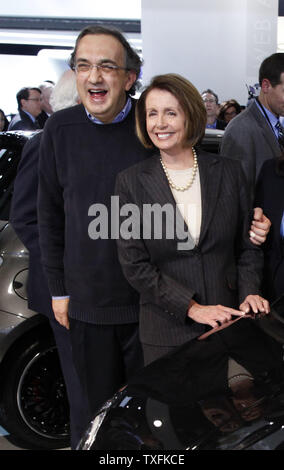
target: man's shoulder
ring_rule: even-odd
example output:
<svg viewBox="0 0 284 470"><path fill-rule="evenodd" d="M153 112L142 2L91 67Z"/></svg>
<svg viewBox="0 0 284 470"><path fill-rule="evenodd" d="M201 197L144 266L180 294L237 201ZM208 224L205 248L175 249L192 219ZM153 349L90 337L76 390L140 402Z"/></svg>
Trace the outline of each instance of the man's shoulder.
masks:
<svg viewBox="0 0 284 470"><path fill-rule="evenodd" d="M46 127L48 128L56 126L57 127L63 125L71 125L79 123L86 121L87 116L85 111L82 105L80 104L54 112L49 118L46 123Z"/></svg>
<svg viewBox="0 0 284 470"><path fill-rule="evenodd" d="M230 121L225 130L224 137L232 132L236 130L239 132L241 128L242 129L247 130L249 126L251 128L255 126L258 126L257 119L261 119L261 114L257 107L256 103L252 103L252 104Z"/></svg>
<svg viewBox="0 0 284 470"><path fill-rule="evenodd" d="M23 121L19 113L12 118L12 119L9 125L8 130L22 130L22 129L24 125Z"/></svg>

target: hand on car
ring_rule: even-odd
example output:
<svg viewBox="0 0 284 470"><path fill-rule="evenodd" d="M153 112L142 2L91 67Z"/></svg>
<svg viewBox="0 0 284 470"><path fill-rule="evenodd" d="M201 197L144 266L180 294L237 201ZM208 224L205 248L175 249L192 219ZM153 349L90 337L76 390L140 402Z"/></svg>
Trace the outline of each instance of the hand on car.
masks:
<svg viewBox="0 0 284 470"><path fill-rule="evenodd" d="M261 208L257 207L255 208L254 209L254 218L251 224L250 230L249 235L250 233L250 239L252 243L259 246L265 242L271 226L271 221L263 214L263 210Z"/></svg>
<svg viewBox="0 0 284 470"><path fill-rule="evenodd" d="M232 319L232 316L241 316L245 315L245 311L241 311L221 305L210 305L206 306L198 304L194 301L191 301L191 304L188 310L188 317L192 319L198 323L206 324L214 328Z"/></svg>
<svg viewBox="0 0 284 470"><path fill-rule="evenodd" d="M69 329L68 308L69 302L69 298L66 298L62 299L52 299L52 307L56 320L63 326L68 329Z"/></svg>
<svg viewBox="0 0 284 470"><path fill-rule="evenodd" d="M270 310L269 302L265 299L258 295L248 295L245 299L241 304L239 308L245 313L249 313L249 311L253 310L253 313L262 313L267 314L271 311Z"/></svg>

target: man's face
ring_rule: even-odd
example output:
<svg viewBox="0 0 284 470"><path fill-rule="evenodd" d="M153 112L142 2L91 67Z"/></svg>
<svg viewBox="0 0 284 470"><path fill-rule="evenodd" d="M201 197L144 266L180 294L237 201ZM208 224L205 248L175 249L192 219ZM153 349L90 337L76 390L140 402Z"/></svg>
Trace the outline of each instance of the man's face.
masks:
<svg viewBox="0 0 284 470"><path fill-rule="evenodd" d="M136 78L135 72L120 69L110 71L106 73L94 66L89 72L76 72L78 92L82 103L88 111L91 114L104 123L110 123L122 109L126 101L126 92L130 89ZM75 60L76 64L84 63L100 65L116 65L120 67L125 67L125 52L121 43L115 37L108 35L94 35L90 34L83 37L80 41L77 50Z"/></svg>
<svg viewBox="0 0 284 470"><path fill-rule="evenodd" d="M202 98L204 102L208 118L209 117L213 117L218 115L218 106L216 100L216 99L213 94L208 93L206 93L202 95Z"/></svg>
<svg viewBox="0 0 284 470"><path fill-rule="evenodd" d="M280 83L277 85L273 87L272 86L268 80L265 89L265 97L266 103L264 103L269 110L274 114L277 116L284 116L284 71L280 76Z"/></svg>
<svg viewBox="0 0 284 470"><path fill-rule="evenodd" d="M33 116L36 118L41 112L42 111L41 104L41 93L36 90L30 90L28 99L22 99L21 102L21 106L23 110L28 112Z"/></svg>

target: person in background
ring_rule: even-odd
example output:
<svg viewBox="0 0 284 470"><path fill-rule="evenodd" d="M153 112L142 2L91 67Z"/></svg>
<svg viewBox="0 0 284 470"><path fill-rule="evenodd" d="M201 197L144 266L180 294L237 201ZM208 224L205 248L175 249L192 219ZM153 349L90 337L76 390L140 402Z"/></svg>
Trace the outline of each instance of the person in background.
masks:
<svg viewBox="0 0 284 470"><path fill-rule="evenodd" d="M226 125L235 117L239 114L240 114L242 110L240 105L236 100L232 99L231 99L221 104L219 114L219 119L220 119L226 123Z"/></svg>
<svg viewBox="0 0 284 470"><path fill-rule="evenodd" d="M178 346L201 335L209 327L214 328L227 323L234 316L241 316L251 311L269 313L269 303L261 296L262 260L261 250L250 242L248 232L252 208L240 162L205 152L196 145L204 135L207 117L202 99L194 86L187 79L175 74L155 76L139 98L136 108L136 128L139 139L145 147L158 149L156 155L121 172L116 179L116 191L120 204L120 235L118 241L118 253L122 268L127 280L140 294L140 335L146 364L172 351ZM135 206L140 210L136 220L140 235L131 235L123 213L123 208ZM144 210L150 206L156 209L156 217L146 217ZM169 209L165 217L159 216L157 207Z"/></svg>
<svg viewBox="0 0 284 470"><path fill-rule="evenodd" d="M40 114L37 118L37 120L40 126L40 128L43 128L48 117L52 114L53 110L50 103L50 97L55 84L51 81L48 80L43 82L43 83L39 85L39 89L41 90L41 94L42 98L41 105L42 110Z"/></svg>
<svg viewBox="0 0 284 470"><path fill-rule="evenodd" d="M54 88L53 88L50 96L50 100L49 100L52 112L60 111L59 110L74 106L74 99L76 104L80 104L80 99L78 94L76 82L76 77L74 71L69 69L64 72Z"/></svg>
<svg viewBox="0 0 284 470"><path fill-rule="evenodd" d="M29 251L29 270L27 286L28 300L28 305L30 309L48 317L55 339L63 372L70 408L71 448L75 449L87 423L83 405L84 399L78 377L72 359L70 336L70 332L56 321L53 314L47 281L41 264L38 229L37 212L38 172L39 148L42 135L42 130L31 138L24 147L15 181L10 218L10 222L19 238ZM76 105L78 101L75 74L71 70L62 75L57 84L52 91L52 101L54 111Z"/></svg>
<svg viewBox="0 0 284 470"><path fill-rule="evenodd" d="M201 93L202 99L206 108L207 118L206 128L211 129L217 129L224 130L227 124L218 117L219 113L218 95L213 91L211 89L207 89Z"/></svg>
<svg viewBox="0 0 284 470"><path fill-rule="evenodd" d="M9 122L3 110L1 108L0 110L0 132L8 130Z"/></svg>
<svg viewBox="0 0 284 470"><path fill-rule="evenodd" d="M261 168L264 162L269 159L274 159L280 156L282 152L284 135L283 129L279 121L279 117L284 115L284 53L275 53L265 59L262 63L259 70L259 82L261 89L258 97L242 112L231 121L226 128L222 141L220 152L222 156L227 156L241 161L246 178L250 188L252 201L254 201L254 191L256 182Z"/></svg>
<svg viewBox="0 0 284 470"><path fill-rule="evenodd" d="M262 208L269 218L272 224L266 241L262 246L264 254L264 270L263 291L267 297L271 302L275 300L279 297L284 294L284 152L279 158L266 160L260 171L256 186L255 197L255 203Z"/></svg>
<svg viewBox="0 0 284 470"><path fill-rule="evenodd" d="M25 87L20 89L16 96L18 105L18 109L19 113L14 116L9 125L8 130L35 130L40 128L37 118L42 111L41 104L41 89L34 87Z"/></svg>

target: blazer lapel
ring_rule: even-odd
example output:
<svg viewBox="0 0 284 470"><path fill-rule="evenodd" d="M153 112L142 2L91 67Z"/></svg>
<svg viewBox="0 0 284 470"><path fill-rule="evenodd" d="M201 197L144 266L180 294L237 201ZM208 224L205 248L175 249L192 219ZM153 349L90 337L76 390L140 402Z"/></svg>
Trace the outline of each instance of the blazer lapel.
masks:
<svg viewBox="0 0 284 470"><path fill-rule="evenodd" d="M147 163L148 163L147 168L142 171L139 175L139 178L146 192L150 195L153 202L162 205L169 203L176 205L176 203L170 188L165 174L162 168L159 155L154 155L156 156L150 158Z"/></svg>
<svg viewBox="0 0 284 470"><path fill-rule="evenodd" d="M222 174L222 166L219 159L215 158L213 154L205 154L202 150L198 150L198 162L200 178L202 209L202 215L200 236L198 246L202 243L212 219L217 201ZM147 167L139 176L140 181L147 192L150 196L153 203L157 203L162 206L169 203L176 207L176 202L173 196L166 177L159 160L159 156L152 157ZM188 228L179 210L177 210L177 223L183 225L188 232ZM190 239L192 239L189 232L188 234ZM191 245L194 245L193 240Z"/></svg>
<svg viewBox="0 0 284 470"><path fill-rule="evenodd" d="M175 220L171 222L175 223L174 238L174 243L183 241L185 239L177 237L179 234L182 238L184 236L187 241L184 249L194 249L195 243L191 235L180 211L177 206L171 190L166 176L162 168L159 155L156 155L148 160L148 166L138 176L145 190L151 198L153 204L157 203L162 206L166 204L171 204L174 209Z"/></svg>
<svg viewBox="0 0 284 470"><path fill-rule="evenodd" d="M266 141L270 147L274 157L276 157L280 155L280 148L277 140L269 124L266 119L258 108L256 103L252 103L251 106L250 110L253 117L257 122L258 126L261 128L263 136Z"/></svg>
<svg viewBox="0 0 284 470"><path fill-rule="evenodd" d="M200 236L198 246L202 243L209 227L216 207L222 175L222 166L220 160L216 158L211 154L206 154L200 150L198 153L198 164L199 168L201 192L202 210L202 214Z"/></svg>

